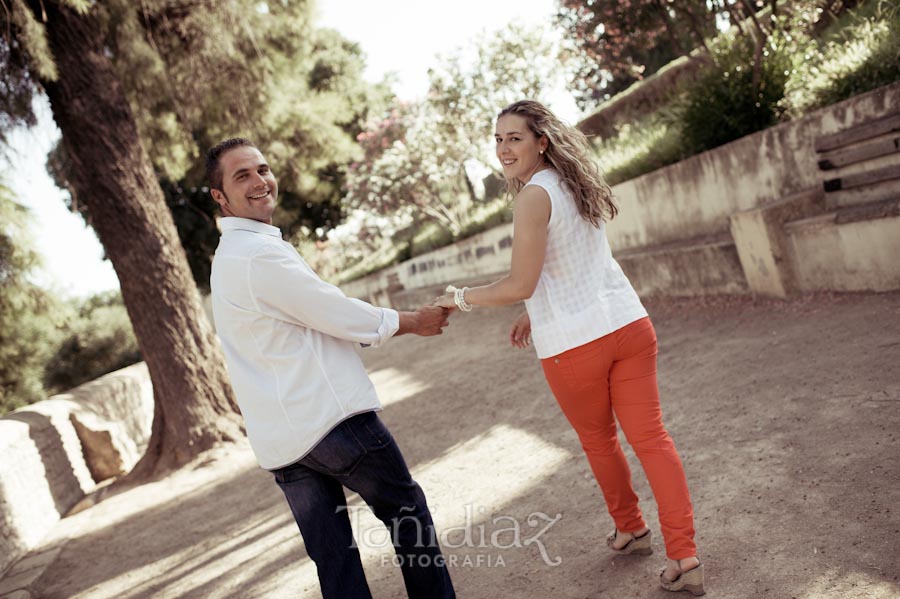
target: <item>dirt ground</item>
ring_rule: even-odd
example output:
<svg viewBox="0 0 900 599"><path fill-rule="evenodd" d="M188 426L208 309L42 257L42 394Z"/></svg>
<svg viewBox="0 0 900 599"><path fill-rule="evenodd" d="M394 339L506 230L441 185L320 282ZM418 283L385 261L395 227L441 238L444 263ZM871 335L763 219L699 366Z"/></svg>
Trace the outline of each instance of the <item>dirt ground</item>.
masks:
<svg viewBox="0 0 900 599"><path fill-rule="evenodd" d="M784 302L733 298L646 301L660 339L660 379L666 423L683 457L694 501L700 556L706 567L708 596L720 598L900 598L900 293L811 295ZM520 307L456 314L443 338L398 337L382 349L364 351L365 360L385 404L383 415L432 505L459 598L628 598L673 596L656 587L664 555L653 498L639 465L627 448L643 508L654 531L654 556L621 558L610 555L603 539L613 526L577 440L549 392L533 351L509 348L506 331ZM284 500L269 474L257 468L246 445L226 449L192 468L111 498L61 522L46 543L62 549L30 589L32 596L46 598L128 599L170 597L265 598L320 598L316 577ZM379 599L406 597L380 525L352 494L351 509L373 594Z"/></svg>

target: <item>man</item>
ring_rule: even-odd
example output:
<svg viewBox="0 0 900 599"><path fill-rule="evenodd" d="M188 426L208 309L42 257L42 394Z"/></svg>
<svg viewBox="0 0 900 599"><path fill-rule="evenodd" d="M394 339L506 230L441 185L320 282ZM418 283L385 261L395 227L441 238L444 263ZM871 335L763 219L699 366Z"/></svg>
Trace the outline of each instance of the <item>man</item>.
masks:
<svg viewBox="0 0 900 599"><path fill-rule="evenodd" d="M213 313L231 379L253 449L261 466L271 471L285 495L303 537L308 554L316 564L324 599L371 598L353 537L342 485L358 493L391 531L410 599L438 599L455 597L424 494L412 478L397 445L375 412L382 408L354 346L378 347L397 334L439 335L447 324L448 311L427 305L414 312L398 312L346 297L339 289L321 280L271 223L277 199L277 182L261 152L247 139L228 139L209 150L206 165L212 196L220 207L222 236L213 261L211 280Z"/></svg>

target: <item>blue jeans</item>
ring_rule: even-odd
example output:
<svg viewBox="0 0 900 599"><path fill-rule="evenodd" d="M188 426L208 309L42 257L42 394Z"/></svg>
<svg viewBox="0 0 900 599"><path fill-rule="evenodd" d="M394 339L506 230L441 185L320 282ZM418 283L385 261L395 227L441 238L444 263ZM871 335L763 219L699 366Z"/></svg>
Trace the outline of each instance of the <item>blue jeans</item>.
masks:
<svg viewBox="0 0 900 599"><path fill-rule="evenodd" d="M342 485L358 493L390 531L409 599L449 599L455 596L423 491L413 479L393 437L374 412L366 412L349 418L338 425L301 460L291 465L272 471L277 483L284 493L301 533L309 556L315 562L324 599L372 599L353 536Z"/></svg>

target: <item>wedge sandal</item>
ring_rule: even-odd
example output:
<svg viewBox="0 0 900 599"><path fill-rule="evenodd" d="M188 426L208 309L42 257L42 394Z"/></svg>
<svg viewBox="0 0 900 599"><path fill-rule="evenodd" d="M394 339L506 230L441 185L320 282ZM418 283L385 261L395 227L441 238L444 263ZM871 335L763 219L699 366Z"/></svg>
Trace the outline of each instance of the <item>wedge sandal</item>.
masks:
<svg viewBox="0 0 900 599"><path fill-rule="evenodd" d="M612 533L606 539L608 547L615 553L621 555L651 555L653 552L651 544L652 537L651 530L648 529L645 533L639 536L635 536L625 545L621 548L617 548L613 545L617 537L617 530L614 529Z"/></svg>
<svg viewBox="0 0 900 599"><path fill-rule="evenodd" d="M683 591L691 592L695 596L701 596L705 594L703 565L702 563L697 566L689 570L682 572L674 580L669 581L663 577L665 570L660 573L660 586L665 590L674 592Z"/></svg>

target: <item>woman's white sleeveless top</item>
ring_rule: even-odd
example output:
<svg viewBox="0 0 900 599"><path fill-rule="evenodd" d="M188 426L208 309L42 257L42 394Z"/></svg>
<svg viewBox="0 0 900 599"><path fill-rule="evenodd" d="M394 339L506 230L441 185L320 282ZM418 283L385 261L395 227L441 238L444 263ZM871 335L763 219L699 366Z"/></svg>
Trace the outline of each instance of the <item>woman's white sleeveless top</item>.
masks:
<svg viewBox="0 0 900 599"><path fill-rule="evenodd" d="M548 193L552 205L545 258L539 281L532 297L524 301L532 324L532 339L539 358L544 359L595 340L646 316L646 311L632 286L611 253L604 222L598 229L579 215L573 197L552 168L535 173L527 185L538 185Z"/></svg>

